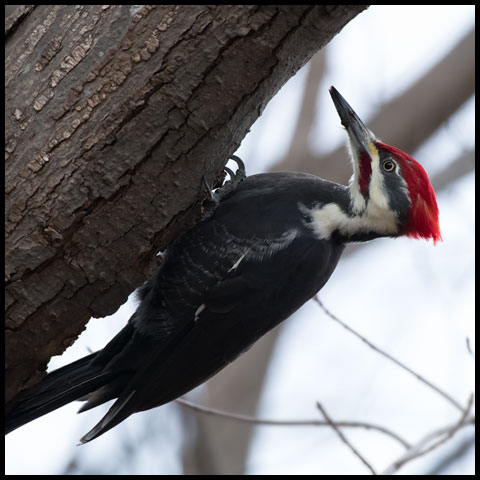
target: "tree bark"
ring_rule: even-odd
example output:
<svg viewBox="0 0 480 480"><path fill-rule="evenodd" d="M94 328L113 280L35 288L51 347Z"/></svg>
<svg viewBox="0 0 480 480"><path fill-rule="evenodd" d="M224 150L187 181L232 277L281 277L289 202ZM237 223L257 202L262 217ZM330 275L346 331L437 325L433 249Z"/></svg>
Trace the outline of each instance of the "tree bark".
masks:
<svg viewBox="0 0 480 480"><path fill-rule="evenodd" d="M212 185L220 180L223 166L274 93L318 50L366 6L250 5L224 6L40 5L25 9L14 22L7 23L6 32L6 401L20 390L39 379L50 357L63 351L77 337L90 317L109 315L125 301L129 293L149 275L156 263L155 254L198 219L205 194L202 178Z"/></svg>

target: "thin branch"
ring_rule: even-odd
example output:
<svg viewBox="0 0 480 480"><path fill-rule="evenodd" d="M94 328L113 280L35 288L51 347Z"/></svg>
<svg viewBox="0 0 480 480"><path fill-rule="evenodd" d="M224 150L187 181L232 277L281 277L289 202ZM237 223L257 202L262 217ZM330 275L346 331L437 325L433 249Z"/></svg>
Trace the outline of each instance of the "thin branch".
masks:
<svg viewBox="0 0 480 480"><path fill-rule="evenodd" d="M315 420L279 420L261 419L245 415L237 414L199 405L182 398L179 398L175 400L182 405L199 412L229 419L257 425L280 426L330 426L329 421ZM345 421L337 421L336 425L341 427L364 428L368 430L375 430L389 436L401 444L408 449L411 445L398 435L387 428L377 425L363 422Z"/></svg>
<svg viewBox="0 0 480 480"><path fill-rule="evenodd" d="M372 466L359 452L350 442L343 433L338 426L338 425L331 420L323 406L317 401L317 407L333 430L334 430L342 441L362 462L371 472L374 476L377 474Z"/></svg>
<svg viewBox="0 0 480 480"><path fill-rule="evenodd" d="M398 360L388 353L376 346L341 320L329 311L320 300L316 294L313 298L317 303L331 319L335 321L348 331L364 342L371 348L378 353L382 355L415 377L447 400L461 412L465 412L461 404L448 394L419 374Z"/></svg>
<svg viewBox="0 0 480 480"><path fill-rule="evenodd" d="M472 416L468 416L472 408L474 395L472 393L469 398L466 408L462 412L462 414L458 422L436 430L428 434L415 445L408 449L401 457L385 470L382 474L387 475L392 475L408 462L414 459L427 454L454 436L455 433L463 427L474 423L476 419ZM442 437L433 443L432 443L437 437Z"/></svg>

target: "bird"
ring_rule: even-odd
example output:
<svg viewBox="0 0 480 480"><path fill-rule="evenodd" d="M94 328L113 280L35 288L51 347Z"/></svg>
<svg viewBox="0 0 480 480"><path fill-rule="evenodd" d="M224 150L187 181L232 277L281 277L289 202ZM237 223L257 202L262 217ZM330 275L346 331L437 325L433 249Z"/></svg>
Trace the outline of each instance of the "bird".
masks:
<svg viewBox="0 0 480 480"><path fill-rule="evenodd" d="M347 187L307 173L277 172L246 176L243 162L236 156L231 157L237 164L236 173L226 167L230 179L214 191L204 181L208 194L206 211L198 223L168 246L159 269L138 291L138 307L124 328L102 349L48 374L37 384L19 394L6 417L6 433L75 400L85 401L79 412L88 410L111 400L116 400L105 415L79 442L87 443L108 431L134 413L163 405L185 394L214 375L251 347L259 338L288 318L323 287L334 271L347 243L369 241L381 237L402 237L440 241L439 213L435 194L426 172L420 164L406 153L377 139L333 85L329 90L333 102L347 135L353 174Z"/></svg>

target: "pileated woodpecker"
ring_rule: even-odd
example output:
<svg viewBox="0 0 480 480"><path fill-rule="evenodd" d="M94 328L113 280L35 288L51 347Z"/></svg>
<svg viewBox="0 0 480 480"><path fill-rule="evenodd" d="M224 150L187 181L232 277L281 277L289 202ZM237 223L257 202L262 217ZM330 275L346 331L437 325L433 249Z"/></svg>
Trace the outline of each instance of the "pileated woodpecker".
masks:
<svg viewBox="0 0 480 480"><path fill-rule="evenodd" d="M353 175L348 188L305 173L271 173L254 175L244 179L244 166L236 156L239 167L235 175L227 169L232 178L212 195L213 206L200 222L169 246L160 269L139 291L140 304L126 326L101 350L48 374L40 383L20 394L14 407L6 416L6 433L75 399L87 400L80 411L84 411L116 398L116 402L94 428L80 440L85 443L104 433L134 413L162 405L189 391L211 377L245 351L258 339L293 313L322 288L334 270L346 243L370 240L379 237L408 237L440 240L436 197L424 169L412 158L400 150L378 141L335 88L330 87L330 95L349 137Z"/></svg>

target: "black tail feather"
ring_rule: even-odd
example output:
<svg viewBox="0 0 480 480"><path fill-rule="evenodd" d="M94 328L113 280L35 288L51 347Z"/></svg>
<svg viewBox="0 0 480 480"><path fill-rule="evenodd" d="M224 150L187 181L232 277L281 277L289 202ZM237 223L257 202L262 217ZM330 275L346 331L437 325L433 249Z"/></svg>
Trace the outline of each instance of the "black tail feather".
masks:
<svg viewBox="0 0 480 480"><path fill-rule="evenodd" d="M94 353L83 358L49 374L38 384L20 394L13 409L7 413L5 421L5 434L6 434L27 423L60 407L89 394L106 384L112 376L109 371L102 371L101 367L92 365L92 361L98 353Z"/></svg>

